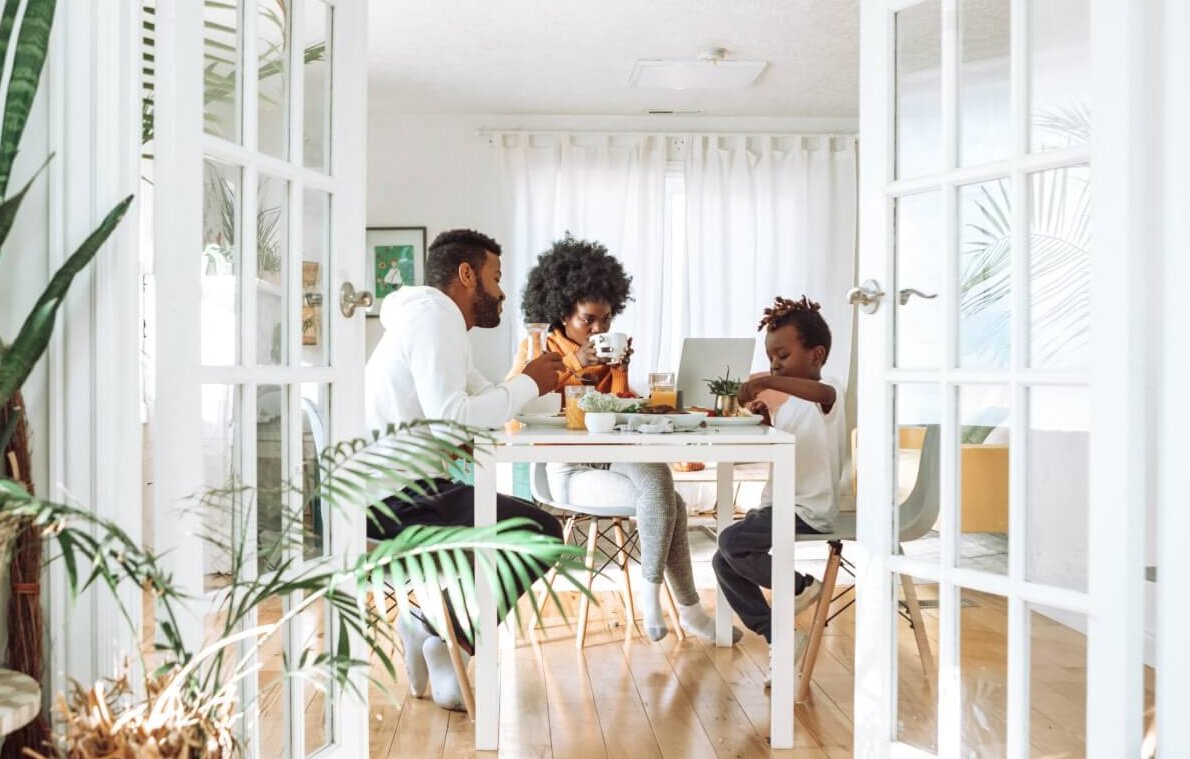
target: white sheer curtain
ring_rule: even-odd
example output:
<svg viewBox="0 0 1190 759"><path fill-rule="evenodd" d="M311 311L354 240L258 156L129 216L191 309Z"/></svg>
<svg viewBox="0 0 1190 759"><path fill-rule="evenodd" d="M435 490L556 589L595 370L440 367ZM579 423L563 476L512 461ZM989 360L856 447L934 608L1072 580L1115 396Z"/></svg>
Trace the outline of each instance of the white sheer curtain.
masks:
<svg viewBox="0 0 1190 759"><path fill-rule="evenodd" d="M856 208L856 146L854 137L801 136L578 134L510 132L492 135L500 173L504 219L506 318L521 336L520 291L536 257L565 232L604 243L633 276L632 301L614 328L634 336L633 387L643 391L645 372L676 369L684 337L754 336L761 313L776 294L797 298L803 293L820 302L834 336L828 374L848 381L852 324L845 296L854 279ZM760 344L757 367L765 366Z"/></svg>
<svg viewBox="0 0 1190 759"><path fill-rule="evenodd" d="M551 243L569 231L574 237L599 241L622 262L633 278L632 294L635 299L616 320L613 329L633 336L635 353L630 377L635 388L644 390L644 374L656 367L661 350L660 331L667 318L659 297L666 271L664 243L666 144L664 135L608 134L570 134L517 132L492 135L501 179L504 216L510 225L505 229L503 270L507 300L504 312L518 341L523 334L520 296L529 270Z"/></svg>
<svg viewBox="0 0 1190 759"><path fill-rule="evenodd" d="M798 299L803 293L822 304L822 312L832 331L832 349L826 372L846 383L848 379L853 310L845 303L846 291L853 285L856 239L856 141L851 136L754 136L692 135L688 139L684 164L685 204L685 261L676 267L682 278L673 284L685 302L675 304L671 363L676 366L681 336L716 337L755 335L760 316L775 294ZM758 341L756 369L766 366L762 341Z"/></svg>

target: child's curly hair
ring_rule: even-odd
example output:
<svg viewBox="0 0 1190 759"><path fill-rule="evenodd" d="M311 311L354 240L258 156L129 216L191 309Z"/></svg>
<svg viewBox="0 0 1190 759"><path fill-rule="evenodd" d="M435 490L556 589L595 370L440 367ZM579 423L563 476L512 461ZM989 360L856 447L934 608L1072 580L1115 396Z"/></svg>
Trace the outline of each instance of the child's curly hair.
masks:
<svg viewBox="0 0 1190 759"><path fill-rule="evenodd" d="M758 331L766 329L770 332L782 327L790 325L796 327L801 343L807 348L823 346L828 357L831 346L831 333L828 325L820 313L820 303L810 301L804 294L801 299L796 301L776 296L772 306L765 309L764 314L758 326Z"/></svg>

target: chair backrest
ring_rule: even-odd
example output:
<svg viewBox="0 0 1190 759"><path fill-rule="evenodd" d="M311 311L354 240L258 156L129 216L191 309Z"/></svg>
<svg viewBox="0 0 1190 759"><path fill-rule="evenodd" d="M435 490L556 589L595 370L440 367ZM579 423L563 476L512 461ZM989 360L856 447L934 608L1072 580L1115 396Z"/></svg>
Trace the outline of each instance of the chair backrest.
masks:
<svg viewBox="0 0 1190 759"><path fill-rule="evenodd" d="M912 490L906 498L899 506L899 542L906 542L918 539L927 534L937 520L940 507L940 433L938 425L926 425L923 439L916 479Z"/></svg>
<svg viewBox="0 0 1190 759"><path fill-rule="evenodd" d="M539 503L545 505L554 505L547 474L546 464L538 462L531 464L530 479L529 485L532 498Z"/></svg>

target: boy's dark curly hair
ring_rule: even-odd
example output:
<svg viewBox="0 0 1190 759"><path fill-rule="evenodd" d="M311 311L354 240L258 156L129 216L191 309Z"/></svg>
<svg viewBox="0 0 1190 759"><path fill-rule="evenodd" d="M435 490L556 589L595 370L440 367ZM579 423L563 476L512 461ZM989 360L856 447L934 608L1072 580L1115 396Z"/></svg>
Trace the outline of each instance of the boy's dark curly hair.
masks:
<svg viewBox="0 0 1190 759"><path fill-rule="evenodd" d="M802 345L809 349L819 346L823 346L828 357L831 346L831 333L828 325L819 312L820 303L809 301L805 294L798 302L777 296L772 306L766 309L758 327L758 331L767 327L769 332L788 325L793 325L797 330Z"/></svg>
<svg viewBox="0 0 1190 759"><path fill-rule="evenodd" d="M576 239L569 234L554 243L549 250L539 255L537 265L530 271L522 296L522 310L527 322L549 323L551 327L558 330L580 301L604 301L610 305L613 318L621 312L631 298L629 294L632 278L625 271L621 263L599 242Z"/></svg>

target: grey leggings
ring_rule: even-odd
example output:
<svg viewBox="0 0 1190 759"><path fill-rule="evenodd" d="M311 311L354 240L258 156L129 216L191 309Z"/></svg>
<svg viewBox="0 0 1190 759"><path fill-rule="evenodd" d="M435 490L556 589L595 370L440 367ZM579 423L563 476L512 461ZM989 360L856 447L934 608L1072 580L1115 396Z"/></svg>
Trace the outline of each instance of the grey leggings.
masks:
<svg viewBox="0 0 1190 759"><path fill-rule="evenodd" d="M672 473L665 463L614 463L609 465L548 465L547 470L550 489L555 500L580 508L616 504L635 504L636 520L640 538L642 575L647 582L659 584L667 574L679 604L691 605L700 601L693 579L687 531L686 504L675 491Z"/></svg>

